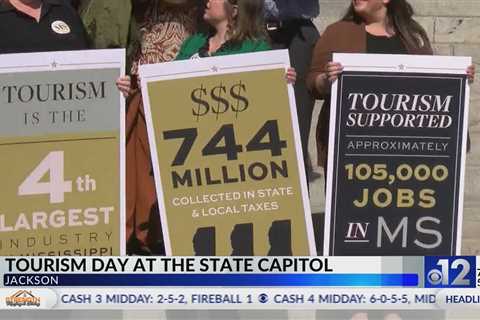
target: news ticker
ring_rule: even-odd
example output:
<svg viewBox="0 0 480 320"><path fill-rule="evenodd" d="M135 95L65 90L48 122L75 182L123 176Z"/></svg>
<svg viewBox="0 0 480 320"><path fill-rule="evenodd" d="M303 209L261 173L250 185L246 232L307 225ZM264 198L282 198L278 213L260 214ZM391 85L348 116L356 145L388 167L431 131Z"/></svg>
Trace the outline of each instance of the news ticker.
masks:
<svg viewBox="0 0 480 320"><path fill-rule="evenodd" d="M387 288L367 289L332 288L328 289L312 288L195 288L87 288L66 288L44 289L33 288L25 289L9 289L1 288L0 293L0 309L41 309L76 310L144 310L148 309L155 310L181 309L236 310L246 309L283 310L288 309L311 310L421 310L480 309L478 290L466 289L391 289Z"/></svg>
<svg viewBox="0 0 480 320"><path fill-rule="evenodd" d="M460 308L480 308L480 262L479 257L463 256L447 257L127 257L0 257L0 272L2 276L2 287L0 291L0 309L172 309L405 309L426 310Z"/></svg>

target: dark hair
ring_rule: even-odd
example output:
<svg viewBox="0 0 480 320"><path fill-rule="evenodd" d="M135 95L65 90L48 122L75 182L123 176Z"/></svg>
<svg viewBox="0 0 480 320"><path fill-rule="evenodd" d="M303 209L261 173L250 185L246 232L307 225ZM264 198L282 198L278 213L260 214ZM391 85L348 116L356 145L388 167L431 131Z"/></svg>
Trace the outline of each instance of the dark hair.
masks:
<svg viewBox="0 0 480 320"><path fill-rule="evenodd" d="M232 17L236 5L237 9L237 13L235 17L233 17L229 24L228 40L233 43L239 43L245 40L258 40L267 38L265 29L264 18L264 0L226 0L225 3L227 13Z"/></svg>
<svg viewBox="0 0 480 320"><path fill-rule="evenodd" d="M421 25L413 19L414 11L411 5L405 0L391 0L387 5L387 15L392 26L396 32L409 48L421 48L425 47L429 48L431 46L427 34ZM351 4L342 20L347 21L353 21L357 23L362 23L363 19L356 13L353 4Z"/></svg>

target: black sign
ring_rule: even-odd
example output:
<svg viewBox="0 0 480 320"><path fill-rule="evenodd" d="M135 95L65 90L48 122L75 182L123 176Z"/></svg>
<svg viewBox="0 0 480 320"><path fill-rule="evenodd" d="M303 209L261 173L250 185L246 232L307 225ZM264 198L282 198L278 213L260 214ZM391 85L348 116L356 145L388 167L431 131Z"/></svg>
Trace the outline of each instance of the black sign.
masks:
<svg viewBox="0 0 480 320"><path fill-rule="evenodd" d="M330 173L328 182L329 186L330 203L326 217L330 217L329 254L334 255L452 255L456 253L459 217L461 213L459 200L462 168L464 161L464 118L466 75L404 73L366 72L343 72L338 83L335 123L330 124L334 143L329 146Z"/></svg>

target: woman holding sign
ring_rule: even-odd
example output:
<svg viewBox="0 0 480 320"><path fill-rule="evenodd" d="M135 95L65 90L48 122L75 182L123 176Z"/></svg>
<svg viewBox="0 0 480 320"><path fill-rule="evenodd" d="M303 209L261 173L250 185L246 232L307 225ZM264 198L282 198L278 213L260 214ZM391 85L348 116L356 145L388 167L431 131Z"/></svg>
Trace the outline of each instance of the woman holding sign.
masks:
<svg viewBox="0 0 480 320"><path fill-rule="evenodd" d="M264 29L263 16L264 0L209 0L206 4L203 20L209 25L210 32L196 33L185 40L175 60L244 53L269 50L270 46L266 40L266 33ZM127 233L127 237L136 237L141 247L145 248L148 242L146 234L156 234L161 232L159 226L154 226L149 223L152 213L159 218L158 208L153 204L156 198L150 156L150 151L148 147L146 126L140 94L137 94L131 98L127 115L127 130L132 127L132 131L127 131L127 182L127 209ZM119 88L126 96L130 91L130 77L126 76L117 82ZM286 74L287 81L291 83L295 82L296 74L295 69L289 68ZM155 63L147 59L139 63ZM128 147L137 144L136 148ZM137 68L135 62L133 68Z"/></svg>
<svg viewBox="0 0 480 320"><path fill-rule="evenodd" d="M325 99L317 125L317 147L319 164L326 168L329 129L330 93L331 85L343 71L342 65L332 60L332 53L403 54L432 55L433 51L426 32L413 18L413 10L410 4L405 0L353 0L343 19L327 27L324 33L315 46L310 71L307 77L307 85L316 97ZM366 319L370 317L376 319L380 316L385 319L402 319L399 314L395 312L375 314L369 313L355 313L351 319ZM473 80L474 70L473 66L466 71L470 80ZM426 318L433 318L436 314L428 313L419 316ZM408 313L402 313L403 319L410 318ZM416 314L416 318L420 315Z"/></svg>
<svg viewBox="0 0 480 320"><path fill-rule="evenodd" d="M163 255L164 251L159 212L156 203L156 195L144 112L141 93L138 87L138 71L140 65L167 62L173 60L178 53L183 41L195 31L197 26L197 13L199 9L196 0L154 0L149 2L136 0L133 4L135 20L139 27L139 43L135 46L130 73L133 81L130 80L130 76L121 77L117 82L118 89L128 98L128 106L126 118L126 138L127 142L126 151L127 156L126 163L127 201L126 220L127 254L144 255Z"/></svg>
<svg viewBox="0 0 480 320"><path fill-rule="evenodd" d="M320 114L317 127L317 140L318 160L320 165L326 166L327 145L328 145L330 93L331 84L343 70L342 64L332 61L332 53L414 54L421 55L432 55L433 51L426 32L413 18L413 7L405 0L353 0L343 19L327 27L324 33L315 46L310 71L307 77L307 85L316 97L325 101ZM468 78L472 81L475 73L474 66L467 69Z"/></svg>

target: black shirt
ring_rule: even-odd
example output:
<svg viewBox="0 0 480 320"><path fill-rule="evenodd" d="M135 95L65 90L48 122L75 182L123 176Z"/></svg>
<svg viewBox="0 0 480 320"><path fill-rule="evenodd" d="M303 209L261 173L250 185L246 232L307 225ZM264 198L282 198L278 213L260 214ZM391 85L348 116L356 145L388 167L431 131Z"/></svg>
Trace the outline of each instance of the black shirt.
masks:
<svg viewBox="0 0 480 320"><path fill-rule="evenodd" d="M64 0L43 0L39 23L33 18L19 11L10 4L9 1L0 1L0 53L15 53L32 52L53 51L76 50L88 49L85 29L80 18L68 1Z"/></svg>
<svg viewBox="0 0 480 320"><path fill-rule="evenodd" d="M382 36L376 36L371 34L367 32L367 53L380 54L409 54L405 47L401 39L396 34L392 37Z"/></svg>

